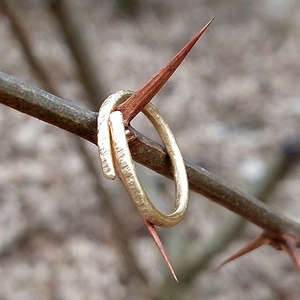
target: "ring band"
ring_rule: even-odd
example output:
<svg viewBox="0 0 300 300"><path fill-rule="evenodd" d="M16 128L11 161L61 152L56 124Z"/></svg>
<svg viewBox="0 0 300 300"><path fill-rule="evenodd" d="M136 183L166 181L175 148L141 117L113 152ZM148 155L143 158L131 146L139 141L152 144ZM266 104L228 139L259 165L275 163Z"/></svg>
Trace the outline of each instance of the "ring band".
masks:
<svg viewBox="0 0 300 300"><path fill-rule="evenodd" d="M97 121L98 123L98 149L99 155L101 162L102 169L104 176L108 179L115 179L116 175L115 168L114 168L110 138L109 117L114 108L115 108L120 104L125 101L128 97L132 95L132 91L125 90L121 90L106 98L99 109L99 113Z"/></svg>
<svg viewBox="0 0 300 300"><path fill-rule="evenodd" d="M100 109L99 116L100 121L98 123L99 132L98 139L99 154L101 158L103 171L106 176L109 174L110 178L115 178L115 167L116 167L118 175L122 181L128 193L139 211L143 217L153 224L164 227L171 227L179 223L182 219L187 208L188 200L188 182L184 163L177 143L169 127L157 109L150 102L143 110L143 112L157 130L165 146L171 161L173 170L176 189L176 197L174 211L170 214L165 214L159 211L152 203L148 197L138 178L128 145L123 122L123 116L121 112L117 111L110 113L115 107L132 95L132 91L120 91L108 97ZM106 133L105 140L100 134ZM115 166L114 168L113 157L115 160ZM112 153L112 145L113 147L113 156ZM108 168L108 164L112 163Z"/></svg>

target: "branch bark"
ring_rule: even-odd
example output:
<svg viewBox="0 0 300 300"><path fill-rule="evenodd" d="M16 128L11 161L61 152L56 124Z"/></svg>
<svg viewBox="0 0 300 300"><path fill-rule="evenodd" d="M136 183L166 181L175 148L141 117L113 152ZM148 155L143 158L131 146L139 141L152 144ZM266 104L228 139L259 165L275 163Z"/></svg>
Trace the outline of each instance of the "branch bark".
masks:
<svg viewBox="0 0 300 300"><path fill-rule="evenodd" d="M65 100L61 99L25 83L15 78L0 72L0 103L4 104L36 118L40 119L48 123L75 134L95 144L97 141L97 113L87 110ZM286 217L252 196L247 194L191 162L185 160L190 189L202 195L236 213L250 221L269 233L276 235L280 233L288 234L292 236L298 241L300 240L300 224ZM129 144L133 159L151 169L167 177L172 178L171 166L166 153L161 146L131 128L131 136Z"/></svg>
<svg viewBox="0 0 300 300"><path fill-rule="evenodd" d="M99 169L95 165L89 153L84 146L84 140L79 139L74 134L74 144L90 172L90 176L94 183L95 195L100 196L101 201L97 201L97 207L100 213L104 211L104 215L110 222L113 233L117 238L114 239L123 261L127 273L126 276L130 276L134 275L143 281L147 287L148 283L147 277L137 262L130 246L130 234L126 225L120 216L114 209L111 203L111 196L99 180ZM76 41L76 44L70 44L71 49L76 48L73 50L75 59L78 63L79 74L85 74L85 80L82 81L87 92L89 103L92 108L97 109L96 98L91 98L98 94L98 97L103 98L103 90L101 95L100 92L99 76L95 77L95 67L91 67L91 61L89 53L89 48L82 33L78 31L78 25L74 27L74 16L78 17L78 12L74 13L74 6L68 5L63 0L64 4L58 4L63 6L64 11L68 18L61 18L67 38L71 34L70 41ZM2 5L5 13L10 21L14 33L16 38L19 42L24 54L36 77L48 91L55 95L59 94L51 80L43 64L34 53L34 49L29 40L29 35L27 31L18 7L14 0L0 0L0 5ZM8 249L24 239L29 238L32 232L40 229L40 226L30 224L18 233L12 236L2 248L0 246L0 256L4 254ZM84 51L76 51L77 46ZM87 62L84 55L88 57L88 64L83 64ZM95 89L95 83L98 81Z"/></svg>
<svg viewBox="0 0 300 300"><path fill-rule="evenodd" d="M104 100L105 91L93 56L89 48L89 44L87 34L85 27L86 22L82 21L82 14L78 12L77 5L71 1L60 0L58 1L52 1L52 11L57 18L62 29L64 36L73 55L78 68L78 74L83 84L86 88L86 91L88 95L89 101L94 108L97 100L103 98Z"/></svg>
<svg viewBox="0 0 300 300"><path fill-rule="evenodd" d="M28 63L32 68L34 74L42 83L44 88L51 93L54 93L55 89L51 79L45 67L40 63L38 59L36 59L36 55L33 50L30 34L28 34L26 29L25 22L22 21L22 13L14 0L0 0L0 5L5 15L9 18L11 27L22 49Z"/></svg>
<svg viewBox="0 0 300 300"><path fill-rule="evenodd" d="M80 107L73 103L62 99L35 87L27 84L15 78L0 72L0 102L8 106L31 116L68 131L87 140L95 143L97 126L97 113L88 110Z"/></svg>
<svg viewBox="0 0 300 300"><path fill-rule="evenodd" d="M215 230L208 239L197 243L198 247L186 247L187 251L183 255L181 254L180 261L184 263L178 265L177 267L180 278L181 287L174 285L174 279L169 275L167 275L164 282L157 291L158 291L156 300L165 299L165 295L164 291L172 291L172 299L182 299L178 296L182 290L182 285L184 285L184 289L188 290L189 286L194 282L197 274L205 269L210 264L212 259L220 252L227 248L229 244L238 238L244 232L247 222L244 218L239 217L238 215L230 215L222 220L222 227ZM268 167L264 176L259 185L255 184L255 188L253 188L253 194L264 202L268 202L270 195L274 190L280 180L293 168L300 158L300 140L291 140L289 139L284 142Z"/></svg>

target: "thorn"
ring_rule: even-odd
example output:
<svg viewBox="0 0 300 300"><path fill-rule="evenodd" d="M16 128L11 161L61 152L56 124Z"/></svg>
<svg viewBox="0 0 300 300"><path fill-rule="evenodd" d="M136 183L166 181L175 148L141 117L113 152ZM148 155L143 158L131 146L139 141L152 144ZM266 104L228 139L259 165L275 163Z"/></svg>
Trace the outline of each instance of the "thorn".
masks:
<svg viewBox="0 0 300 300"><path fill-rule="evenodd" d="M177 283L179 282L174 270L169 260L165 251L162 243L160 239L156 230L155 226L144 218L143 218L147 228L152 236L156 244L164 259L173 276Z"/></svg>
<svg viewBox="0 0 300 300"><path fill-rule="evenodd" d="M300 263L299 254L298 256L296 251L297 247L297 244L294 239L289 236L285 235L282 235L283 242L280 243L282 243L281 248L289 255L299 271L300 271Z"/></svg>
<svg viewBox="0 0 300 300"><path fill-rule="evenodd" d="M297 257L296 249L293 244L292 246L290 243L285 243L287 244L283 245L283 250L289 255L299 271L300 271L300 261L298 255Z"/></svg>
<svg viewBox="0 0 300 300"><path fill-rule="evenodd" d="M265 234L263 234L253 240L237 252L232 255L220 264L218 265L210 271L215 271L226 264L248 253L258 248L263 245L268 244L269 244L270 240Z"/></svg>
<svg viewBox="0 0 300 300"><path fill-rule="evenodd" d="M179 66L195 44L211 23L215 19L211 19L182 49L173 57L169 63L165 66L144 85L129 98L116 109L122 112L124 119L124 124L128 125L131 120L144 108L159 91Z"/></svg>
<svg viewBox="0 0 300 300"><path fill-rule="evenodd" d="M265 232L257 238L252 241L236 253L231 256L224 261L216 267L211 270L212 271L216 270L227 263L236 259L263 245L268 244L275 249L280 251L282 250L288 254L300 272L300 259L296 252L297 248L297 242L295 238L286 234L279 234L271 237Z"/></svg>

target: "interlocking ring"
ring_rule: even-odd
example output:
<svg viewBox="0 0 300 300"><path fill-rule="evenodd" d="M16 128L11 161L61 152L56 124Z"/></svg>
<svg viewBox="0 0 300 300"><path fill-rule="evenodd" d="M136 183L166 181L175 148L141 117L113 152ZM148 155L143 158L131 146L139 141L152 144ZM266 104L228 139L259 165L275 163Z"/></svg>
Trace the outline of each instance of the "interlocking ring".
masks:
<svg viewBox="0 0 300 300"><path fill-rule="evenodd" d="M98 142L98 148L102 169L104 176L108 179L115 179L116 175L113 159L111 145L111 141L109 125L109 118L112 111L116 107L127 99L132 95L132 92L127 90L121 90L106 98L99 109L99 113L97 121L98 123L98 136L97 134Z"/></svg>
<svg viewBox="0 0 300 300"><path fill-rule="evenodd" d="M188 183L185 166L177 143L169 127L159 112L150 102L142 111L155 127L159 134L165 146L171 161L174 176L176 192L176 197L174 211L170 214L165 214L159 211L152 203L148 197L138 178L128 145L123 120L123 116L121 112L117 111L112 112L117 106L131 96L133 92L131 91L122 90L108 97L104 102L99 110L98 125L98 142L99 154L102 165L102 169L105 176L110 179L114 179L117 173L124 185L130 197L133 201L141 215L152 224L164 227L171 227L179 223L182 219L187 208L188 200Z"/></svg>

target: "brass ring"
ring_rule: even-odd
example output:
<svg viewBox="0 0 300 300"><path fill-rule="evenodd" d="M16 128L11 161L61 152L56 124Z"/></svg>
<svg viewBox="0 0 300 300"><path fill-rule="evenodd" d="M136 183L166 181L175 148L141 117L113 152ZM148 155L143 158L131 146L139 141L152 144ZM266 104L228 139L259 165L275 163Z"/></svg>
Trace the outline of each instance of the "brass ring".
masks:
<svg viewBox="0 0 300 300"><path fill-rule="evenodd" d="M130 96L132 95L132 91L125 90L121 90L106 98L99 109L99 113L97 121L98 125L98 136L97 134L98 142L98 149L99 155L101 162L102 169L104 176L108 179L115 179L116 174L113 161L111 145L110 139L109 118L110 114L113 110L116 107L123 102Z"/></svg>
<svg viewBox="0 0 300 300"><path fill-rule="evenodd" d="M101 115L101 119L106 121L100 124L99 133L104 132L109 132L108 139L101 141L101 136L98 136L99 140L98 144L99 148L99 152L102 162L113 161L111 145L112 143L114 157L118 175L122 181L128 193L139 211L143 217L153 224L164 227L172 227L181 221L187 208L188 200L188 182L184 163L176 141L169 127L157 109L152 104L148 104L143 110L143 112L157 130L166 148L172 164L176 188L176 197L174 211L170 214L165 214L159 211L152 203L148 197L138 178L128 145L125 132L122 113L118 111L107 113L110 108L111 110L132 95L132 91L120 91L107 98L107 102L111 104L103 103L104 111L100 107ZM103 118L103 114L108 114L110 130L102 127L107 127L107 117ZM113 166L110 170L109 174L115 174L115 170ZM107 172L107 168L102 171ZM112 157L108 158L109 154Z"/></svg>

